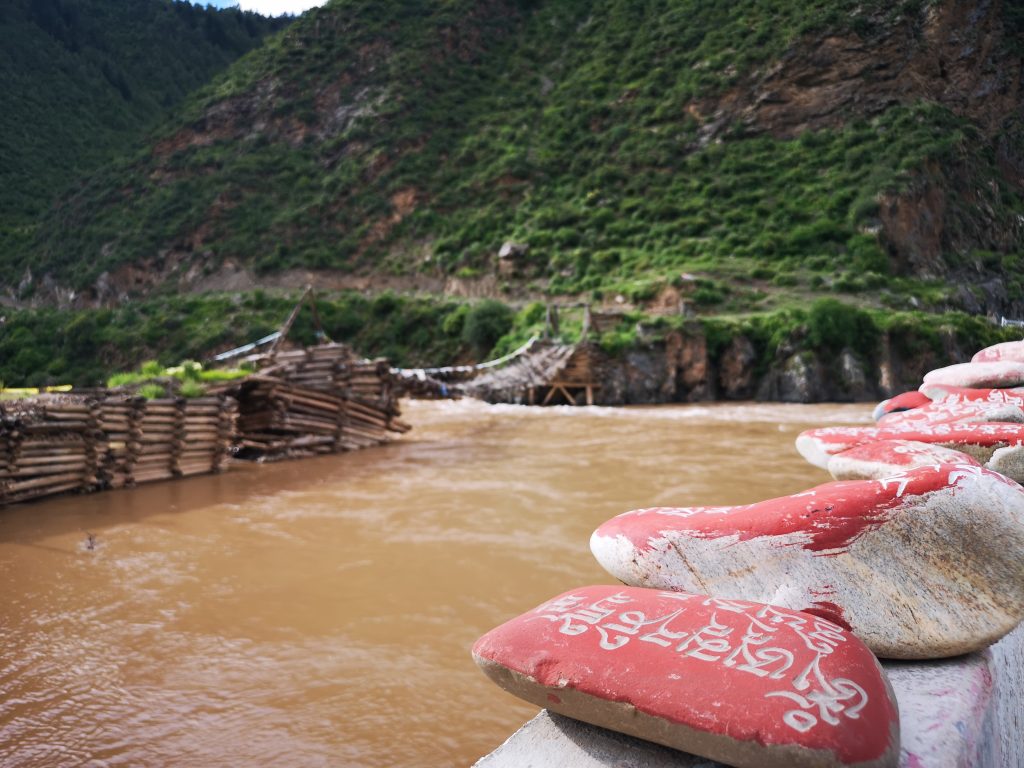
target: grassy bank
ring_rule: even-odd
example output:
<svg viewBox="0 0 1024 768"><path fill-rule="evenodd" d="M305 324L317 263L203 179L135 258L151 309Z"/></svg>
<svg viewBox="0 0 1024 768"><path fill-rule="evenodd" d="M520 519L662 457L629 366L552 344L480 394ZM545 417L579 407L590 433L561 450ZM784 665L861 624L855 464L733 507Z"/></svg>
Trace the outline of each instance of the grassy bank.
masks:
<svg viewBox="0 0 1024 768"><path fill-rule="evenodd" d="M142 360L154 360L167 367L188 360L204 361L223 350L252 341L276 330L295 304L297 296L258 291L241 294L221 294L153 299L116 308L66 311L52 309L8 310L0 330L0 380L8 386L35 386L70 383L80 386L102 384L112 373L134 369ZM825 360L848 348L870 365L879 362L884 337L897 357L909 358L928 353L945 362L956 349L966 353L997 342L1021 337L1016 329L1000 329L983 318L954 313L937 315L864 309L832 299L821 299L806 307L791 307L759 314L706 316L695 321L679 317L657 317L638 312L624 313L617 325L596 338L611 357L655 344L673 331L705 334L711 360L719 358L738 335L747 338L756 350L758 373L766 371L778 357L809 350ZM386 293L371 298L355 292L319 297L317 305L326 332L333 340L351 343L362 355L387 357L401 366L424 366L483 360L506 353L544 329L545 305L537 303L514 309L494 300L473 303L444 298L404 296ZM300 344L313 344L317 338L309 311L301 312L289 338ZM566 342L578 341L582 325L582 310L561 313L560 333Z"/></svg>

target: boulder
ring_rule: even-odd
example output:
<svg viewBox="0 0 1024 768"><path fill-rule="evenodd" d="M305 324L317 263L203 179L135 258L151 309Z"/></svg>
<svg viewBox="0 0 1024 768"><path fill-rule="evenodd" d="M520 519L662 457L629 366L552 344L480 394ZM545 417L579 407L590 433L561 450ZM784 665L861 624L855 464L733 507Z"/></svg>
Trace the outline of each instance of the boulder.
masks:
<svg viewBox="0 0 1024 768"><path fill-rule="evenodd" d="M803 431L796 439L796 449L812 465L826 470L831 456L869 443L890 440L906 440L937 445L966 453L983 464L989 461L999 448L1018 448L1024 445L1024 424L1006 423L954 423L935 424L898 424L891 427L830 427ZM1024 475L1010 475L1019 482L1024 479Z"/></svg>
<svg viewBox="0 0 1024 768"><path fill-rule="evenodd" d="M852 628L878 656L901 659L941 658L987 647L1014 628L1024 616L1024 489L1003 475L969 464L945 464L909 470L884 479L827 483L798 494L738 507L649 508L630 512L604 523L592 536L591 549L603 567L626 584L684 591L700 591L807 611Z"/></svg>
<svg viewBox="0 0 1024 768"><path fill-rule="evenodd" d="M830 457L827 466L829 473L837 480L883 479L908 469L946 463L958 463L980 465L970 455L936 445L904 440L888 440L865 444Z"/></svg>
<svg viewBox="0 0 1024 768"><path fill-rule="evenodd" d="M567 592L486 634L473 646L474 659L491 679L507 691L554 712L741 768L783 768L829 766L896 766L899 755L899 717L892 691L878 661L853 633L821 617L752 602L687 593L592 585Z"/></svg>
<svg viewBox="0 0 1024 768"><path fill-rule="evenodd" d="M972 362L986 362L1009 361L1013 362L1024 363L1024 341L1011 341L993 345L979 351L972 358Z"/></svg>
<svg viewBox="0 0 1024 768"><path fill-rule="evenodd" d="M920 407L931 402L930 398L920 391L909 391L885 400L879 403L874 410L873 417L877 421L887 414L901 412Z"/></svg>
<svg viewBox="0 0 1024 768"><path fill-rule="evenodd" d="M1024 405L1024 388L967 388L936 384L921 385L920 392L934 401L948 402L952 401L965 403L974 402L1002 403L1016 405Z"/></svg>
<svg viewBox="0 0 1024 768"><path fill-rule="evenodd" d="M1017 686L1012 683L1021 673L1020 662L1001 663L988 651L940 661L906 662L885 662L882 666L895 693L900 715L901 768L994 768L1024 765L1024 746L1020 745ZM578 721L544 710L494 751L477 762L473 768L522 768L526 766L557 766L561 768L622 768L638 766L645 768L726 768L722 765ZM992 648L996 652L1022 634L1020 628ZM1000 718L1004 706L1009 712L1009 718ZM998 743L1000 735L1006 742L1005 747ZM997 690L1005 679L1005 690Z"/></svg>
<svg viewBox="0 0 1024 768"><path fill-rule="evenodd" d="M991 422L1020 423L1024 422L1024 399L1018 404L980 400L976 401L960 401L954 398L929 403L914 409L885 415L878 422L880 427L889 428L898 425L920 425L950 423L982 423Z"/></svg>
<svg viewBox="0 0 1024 768"><path fill-rule="evenodd" d="M924 386L938 384L964 388L1013 387L1024 384L1024 363L1011 361L996 361L994 362L973 362L957 364L933 370L924 375L921 390L925 391Z"/></svg>

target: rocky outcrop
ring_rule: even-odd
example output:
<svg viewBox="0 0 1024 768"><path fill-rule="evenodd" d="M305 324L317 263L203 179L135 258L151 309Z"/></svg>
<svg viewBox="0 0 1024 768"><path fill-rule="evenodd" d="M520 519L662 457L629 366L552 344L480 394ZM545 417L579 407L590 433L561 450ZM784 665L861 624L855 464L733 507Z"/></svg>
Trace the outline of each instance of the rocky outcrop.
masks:
<svg viewBox="0 0 1024 768"><path fill-rule="evenodd" d="M918 387L927 372L971 357L952 333L940 334L941 349L918 343L907 332L895 331L883 335L870 358L847 347L839 350L809 349L800 328L780 345L773 355L758 347L754 340L742 334L734 335L718 352L711 351L701 325L695 321L682 330L670 332L662 337L640 342L619 355L607 356L600 362L604 377L596 400L600 404L646 404L724 400L754 400L782 402L875 401Z"/></svg>

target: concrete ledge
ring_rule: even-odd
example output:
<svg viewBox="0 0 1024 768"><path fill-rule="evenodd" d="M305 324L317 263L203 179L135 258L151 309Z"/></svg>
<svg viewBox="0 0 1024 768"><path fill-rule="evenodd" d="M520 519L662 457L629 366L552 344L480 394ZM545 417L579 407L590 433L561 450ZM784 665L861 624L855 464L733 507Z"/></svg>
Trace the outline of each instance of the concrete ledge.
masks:
<svg viewBox="0 0 1024 768"><path fill-rule="evenodd" d="M884 664L900 707L902 739L900 768L1019 768L1024 765L1024 700L1021 693L1024 682L1024 625L987 651L946 660L923 662L888 662ZM476 763L476 768L699 768L722 768L720 764L544 711L528 722L497 749Z"/></svg>

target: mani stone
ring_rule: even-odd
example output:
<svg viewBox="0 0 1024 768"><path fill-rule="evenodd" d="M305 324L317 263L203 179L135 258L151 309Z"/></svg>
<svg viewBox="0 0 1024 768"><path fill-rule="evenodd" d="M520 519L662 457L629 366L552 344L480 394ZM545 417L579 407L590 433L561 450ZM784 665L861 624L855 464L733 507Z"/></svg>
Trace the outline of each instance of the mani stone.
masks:
<svg viewBox="0 0 1024 768"><path fill-rule="evenodd" d="M905 392L888 399L884 400L877 405L873 412L873 418L877 421L887 414L902 412L923 406L931 402L930 398L922 392L915 390L916 391Z"/></svg>
<svg viewBox="0 0 1024 768"><path fill-rule="evenodd" d="M883 479L908 469L946 463L979 464L973 458L964 453L936 445L904 440L887 440L862 445L830 457L827 466L829 473L837 480Z"/></svg>
<svg viewBox="0 0 1024 768"><path fill-rule="evenodd" d="M1020 663L1007 663L987 651L939 661L882 663L895 695L900 715L901 768L995 768L1024 765L1024 748L1019 743L1020 721L1012 715L1019 706L1014 678L1020 676ZM503 745L476 763L474 768L516 768L557 766L561 768L724 768L721 763L705 760L552 713L544 710L511 737ZM1014 641L1021 632L1020 628L992 648L993 652ZM1001 709L1006 705L1010 716L1002 717ZM1008 744L1003 748L998 739L1000 733Z"/></svg>
<svg viewBox="0 0 1024 768"><path fill-rule="evenodd" d="M919 391L934 401L971 403L975 402L998 403L1017 405L1024 405L1024 389L1018 388L967 388L936 384L923 384Z"/></svg>
<svg viewBox="0 0 1024 768"><path fill-rule="evenodd" d="M609 586L589 586L567 592L485 634L474 646L472 656L498 686L532 703L570 717L741 768L815 768L829 766L896 766L899 755L899 713L889 684L876 658L854 634L823 618L758 603L677 592Z"/></svg>
<svg viewBox="0 0 1024 768"><path fill-rule="evenodd" d="M1024 424L1010 423L954 423L937 424L905 424L888 427L829 427L803 431L796 439L796 449L810 464L826 470L831 456L869 443L890 440L906 440L937 445L966 453L984 465L1005 455L1016 456L1024 451ZM1014 480L1024 480L1024 475L1011 475Z"/></svg>
<svg viewBox="0 0 1024 768"><path fill-rule="evenodd" d="M941 384L957 387L972 388L999 387L1012 387L1024 384L1024 363L1012 361L996 361L992 362L971 362L952 365L931 371L923 377L924 385Z"/></svg>
<svg viewBox="0 0 1024 768"><path fill-rule="evenodd" d="M986 400L963 401L956 397L950 398L929 403L915 409L885 415L878 421L879 427L890 428L898 425L951 423L955 422L970 423L1001 422L1006 423L1024 423L1024 400L1016 404L1008 402L997 402Z"/></svg>
<svg viewBox="0 0 1024 768"><path fill-rule="evenodd" d="M981 350L972 357L972 362L995 362L999 361L1024 362L1024 341L1012 341L996 344Z"/></svg>
<svg viewBox="0 0 1024 768"><path fill-rule="evenodd" d="M777 605L820 615L850 628L880 657L899 659L941 658L984 648L1011 631L1024 616L1024 489L1002 475L974 465L950 464L908 470L885 479L831 482L794 495L743 506L640 509L614 518L595 530L590 547L602 567L628 585L701 592Z"/></svg>

